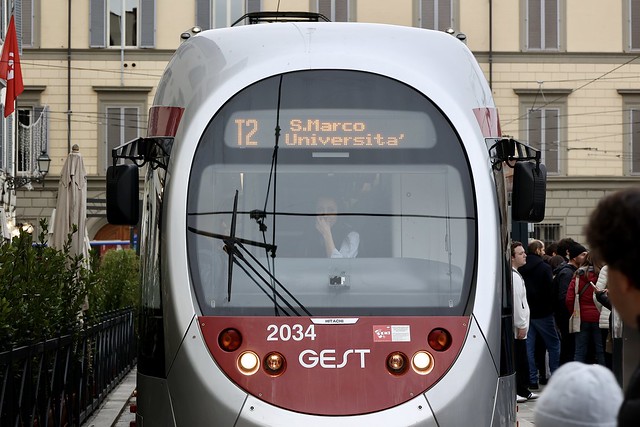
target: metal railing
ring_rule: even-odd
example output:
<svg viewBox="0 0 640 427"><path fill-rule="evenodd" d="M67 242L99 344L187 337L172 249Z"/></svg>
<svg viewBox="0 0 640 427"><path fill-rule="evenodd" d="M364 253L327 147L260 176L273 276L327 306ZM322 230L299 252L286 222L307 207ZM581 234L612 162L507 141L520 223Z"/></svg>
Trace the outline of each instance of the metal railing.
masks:
<svg viewBox="0 0 640 427"><path fill-rule="evenodd" d="M86 327L74 335L67 335L0 353L0 426L80 426L99 406L109 393L134 366L136 357L133 309L128 309L108 314L97 322Z"/></svg>

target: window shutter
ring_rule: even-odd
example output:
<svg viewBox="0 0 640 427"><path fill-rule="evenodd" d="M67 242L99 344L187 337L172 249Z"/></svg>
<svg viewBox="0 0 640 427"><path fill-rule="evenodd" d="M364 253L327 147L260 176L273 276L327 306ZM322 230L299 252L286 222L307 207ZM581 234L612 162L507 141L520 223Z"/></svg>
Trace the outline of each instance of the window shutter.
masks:
<svg viewBox="0 0 640 427"><path fill-rule="evenodd" d="M545 0L544 20L545 22L545 42L543 48L548 49L558 49L558 30L559 22L558 9L559 7L558 0Z"/></svg>
<svg viewBox="0 0 640 427"><path fill-rule="evenodd" d="M559 141L560 137L559 132L559 109L545 109L544 132L545 135L544 140L544 162L548 172L551 173L560 173L559 160Z"/></svg>
<svg viewBox="0 0 640 427"><path fill-rule="evenodd" d="M14 139L13 135L15 135L13 131L13 116L9 116L11 117L6 118L7 139L8 139L7 145L6 156L6 171L11 174L15 176L15 166L13 162L14 154L14 148L16 143L12 143ZM3 117L4 115L4 105L2 109Z"/></svg>
<svg viewBox="0 0 640 427"><path fill-rule="evenodd" d="M5 2L1 1L0 2L0 40L1 38L4 42L4 39L6 35L6 27L8 23L8 16L6 21L5 23L5 19L3 19L5 15L5 11L6 7Z"/></svg>
<svg viewBox="0 0 640 427"><path fill-rule="evenodd" d="M22 36L18 38L21 40L22 47L33 47L33 0L22 0L21 17L21 26L20 30L16 29L19 35ZM21 47L20 51L23 49Z"/></svg>
<svg viewBox="0 0 640 427"><path fill-rule="evenodd" d="M640 173L640 110L636 109L632 109L631 112L631 173L635 174Z"/></svg>
<svg viewBox="0 0 640 427"><path fill-rule="evenodd" d="M453 27L452 20L452 4L451 0L438 0L438 25L437 30L444 31L448 29Z"/></svg>
<svg viewBox="0 0 640 427"><path fill-rule="evenodd" d="M332 1L330 0L318 0L318 12L326 17L330 20L333 20L332 9Z"/></svg>
<svg viewBox="0 0 640 427"><path fill-rule="evenodd" d="M527 31L528 29L527 38L527 49L542 49L542 43L541 36L542 38L541 24L542 26L541 18L541 0L528 0L527 18L528 20Z"/></svg>
<svg viewBox="0 0 640 427"><path fill-rule="evenodd" d="M257 12L261 11L261 0L247 0L247 5L246 12L248 13L253 12Z"/></svg>
<svg viewBox="0 0 640 427"><path fill-rule="evenodd" d="M640 49L640 2L636 1L630 1L630 49Z"/></svg>
<svg viewBox="0 0 640 427"><path fill-rule="evenodd" d="M349 22L349 0L335 0L335 22Z"/></svg>
<svg viewBox="0 0 640 427"><path fill-rule="evenodd" d="M139 123L139 115L137 107L123 107L124 113L124 140L120 142L123 144L132 140L138 137L140 124Z"/></svg>
<svg viewBox="0 0 640 427"><path fill-rule="evenodd" d="M90 47L95 48L106 48L106 0L90 0Z"/></svg>
<svg viewBox="0 0 640 427"><path fill-rule="evenodd" d="M528 144L537 149L541 149L542 143L542 124L541 111L538 109L534 110L530 110L528 116L529 117L528 124Z"/></svg>
<svg viewBox="0 0 640 427"><path fill-rule="evenodd" d="M155 14L155 0L140 0L139 8L139 14L138 18L140 23L140 37L139 48L155 48L155 23L156 19Z"/></svg>
<svg viewBox="0 0 640 427"><path fill-rule="evenodd" d="M106 125L105 158L104 171L106 171L107 167L111 165L111 157L112 149L122 144L121 139L121 124L120 109L116 107L108 107L106 110ZM122 163L122 160L118 161Z"/></svg>
<svg viewBox="0 0 640 427"><path fill-rule="evenodd" d="M211 20L211 0L196 0L196 25L204 30L212 29Z"/></svg>
<svg viewBox="0 0 640 427"><path fill-rule="evenodd" d="M421 21L421 28L430 29L435 29L435 0L421 0L421 8L420 12L421 16L420 15Z"/></svg>

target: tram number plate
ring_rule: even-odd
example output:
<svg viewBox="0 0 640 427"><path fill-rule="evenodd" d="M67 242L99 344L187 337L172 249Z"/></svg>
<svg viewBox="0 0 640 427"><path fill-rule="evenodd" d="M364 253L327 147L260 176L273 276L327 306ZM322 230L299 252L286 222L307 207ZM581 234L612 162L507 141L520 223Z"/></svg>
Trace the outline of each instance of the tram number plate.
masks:
<svg viewBox="0 0 640 427"><path fill-rule="evenodd" d="M291 325L285 324L281 325L271 324L267 326L267 341L303 341L305 338L313 341L316 339L315 326L314 324L308 325L305 330L305 325L297 324Z"/></svg>

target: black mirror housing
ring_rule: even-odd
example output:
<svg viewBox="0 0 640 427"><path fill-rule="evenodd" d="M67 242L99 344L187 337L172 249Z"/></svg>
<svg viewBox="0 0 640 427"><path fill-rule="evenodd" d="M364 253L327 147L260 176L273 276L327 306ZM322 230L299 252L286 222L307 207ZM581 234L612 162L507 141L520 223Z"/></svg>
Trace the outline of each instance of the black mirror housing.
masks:
<svg viewBox="0 0 640 427"><path fill-rule="evenodd" d="M107 167L107 219L110 224L119 225L137 225L139 220L139 182L138 167L133 164L125 164Z"/></svg>
<svg viewBox="0 0 640 427"><path fill-rule="evenodd" d="M546 181L547 175L546 168L543 163L527 162L517 162L514 168L512 198L512 218L514 221L531 222L539 222L544 219L546 200Z"/></svg>

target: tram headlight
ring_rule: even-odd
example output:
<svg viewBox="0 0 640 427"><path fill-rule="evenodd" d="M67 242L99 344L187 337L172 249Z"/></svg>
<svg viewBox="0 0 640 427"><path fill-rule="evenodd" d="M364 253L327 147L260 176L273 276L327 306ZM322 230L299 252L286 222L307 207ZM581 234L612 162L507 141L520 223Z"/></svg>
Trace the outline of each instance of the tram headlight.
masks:
<svg viewBox="0 0 640 427"><path fill-rule="evenodd" d="M412 367L415 372L422 375L426 375L432 371L434 366L434 360L431 354L426 351L418 351L413 355L412 360Z"/></svg>
<svg viewBox="0 0 640 427"><path fill-rule="evenodd" d="M283 355L277 352L271 352L264 358L263 367L265 371L268 375L275 376L280 376L285 371L286 367L286 360Z"/></svg>
<svg viewBox="0 0 640 427"><path fill-rule="evenodd" d="M442 328L435 328L429 333L428 338L428 343L430 347L436 351L445 351L451 346L452 342L452 338L450 333L446 330Z"/></svg>
<svg viewBox="0 0 640 427"><path fill-rule="evenodd" d="M388 371L393 375L400 375L404 374L407 370L408 366L408 359L406 355L401 352L393 352L387 357L386 362L386 366Z"/></svg>
<svg viewBox="0 0 640 427"><path fill-rule="evenodd" d="M233 328L227 328L221 332L218 338L218 342L221 349L227 352L232 352L238 349L242 343L242 336L238 330Z"/></svg>
<svg viewBox="0 0 640 427"><path fill-rule="evenodd" d="M260 365L260 360L257 354L252 351L245 351L239 356L237 361L240 372L246 375L251 375L255 374L258 370Z"/></svg>

